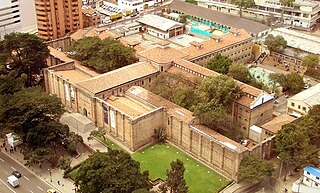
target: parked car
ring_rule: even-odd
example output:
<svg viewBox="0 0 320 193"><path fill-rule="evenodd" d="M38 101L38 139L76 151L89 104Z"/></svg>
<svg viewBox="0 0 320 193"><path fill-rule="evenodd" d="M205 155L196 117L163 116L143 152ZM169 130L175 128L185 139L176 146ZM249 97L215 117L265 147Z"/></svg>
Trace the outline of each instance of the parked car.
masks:
<svg viewBox="0 0 320 193"><path fill-rule="evenodd" d="M12 174L13 175L18 178L21 178L22 176L20 172L18 171L13 171Z"/></svg>
<svg viewBox="0 0 320 193"><path fill-rule="evenodd" d="M57 191L53 189L49 189L48 188L47 193L57 193Z"/></svg>

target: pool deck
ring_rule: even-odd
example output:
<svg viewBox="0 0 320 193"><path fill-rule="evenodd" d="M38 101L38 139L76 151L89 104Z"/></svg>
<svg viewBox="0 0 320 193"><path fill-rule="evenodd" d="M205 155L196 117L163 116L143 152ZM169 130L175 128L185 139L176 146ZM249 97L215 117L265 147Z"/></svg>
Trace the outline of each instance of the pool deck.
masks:
<svg viewBox="0 0 320 193"><path fill-rule="evenodd" d="M176 36L169 39L167 40L181 46L182 47L186 47L190 46L190 42L196 41L198 42L202 42L206 40L196 37L185 34L181 34L183 35Z"/></svg>

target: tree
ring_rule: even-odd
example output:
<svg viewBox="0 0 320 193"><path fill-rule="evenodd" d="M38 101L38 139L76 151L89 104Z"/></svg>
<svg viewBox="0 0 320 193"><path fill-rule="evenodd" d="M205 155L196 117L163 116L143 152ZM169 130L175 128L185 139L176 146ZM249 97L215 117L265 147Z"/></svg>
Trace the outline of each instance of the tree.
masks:
<svg viewBox="0 0 320 193"><path fill-rule="evenodd" d="M178 105L182 107L190 110L193 107L197 100L196 99L196 95L193 87L183 87L185 88L178 89L174 94L172 98L172 102L173 102Z"/></svg>
<svg viewBox="0 0 320 193"><path fill-rule="evenodd" d="M197 5L197 1L193 0L185 0L185 2L192 4Z"/></svg>
<svg viewBox="0 0 320 193"><path fill-rule="evenodd" d="M10 94L14 94L14 93L22 90L23 86L23 81L19 78L15 78L8 75L0 75L0 95Z"/></svg>
<svg viewBox="0 0 320 193"><path fill-rule="evenodd" d="M162 191L162 192L166 192L168 188L170 192L171 193L177 193L175 192L183 193L187 193L188 191L188 187L184 178L184 174L185 168L183 163L181 160L177 159L177 160L170 163L171 167L171 169L166 171L167 178L165 182L164 186L161 187Z"/></svg>
<svg viewBox="0 0 320 193"><path fill-rule="evenodd" d="M303 90L304 86L304 82L302 76L296 73L283 74L279 73L269 74L269 78L273 84L277 84L277 83L281 85L283 89L283 91L287 91L291 93L291 94L295 94Z"/></svg>
<svg viewBox="0 0 320 193"><path fill-rule="evenodd" d="M179 22L182 23L186 23L187 21L188 15L184 14L182 14L181 13Z"/></svg>
<svg viewBox="0 0 320 193"><path fill-rule="evenodd" d="M273 164L256 156L245 156L241 161L238 173L237 174L240 178L246 181L253 183L257 183L267 179L273 175L271 174L275 171Z"/></svg>
<svg viewBox="0 0 320 193"><path fill-rule="evenodd" d="M232 63L232 60L225 56L223 56L220 54L216 54L209 62L205 64L206 67L212 70L223 74L227 74L229 69L229 67Z"/></svg>
<svg viewBox="0 0 320 193"><path fill-rule="evenodd" d="M239 64L233 63L229 68L228 75L234 78L235 79L245 83L250 83L252 81L252 77L250 73L248 68L246 66Z"/></svg>
<svg viewBox="0 0 320 193"><path fill-rule="evenodd" d="M40 162L49 161L54 165L63 151L68 151L68 146L73 143L80 140L78 135L70 135L68 126L62 125L59 121L60 117L65 111L60 99L55 96L51 96L46 93L39 87L32 87L28 88L25 88L11 95L2 95L2 100L0 100L0 123L4 128L12 131L20 137L25 145L23 151L24 157L30 165Z"/></svg>
<svg viewBox="0 0 320 193"><path fill-rule="evenodd" d="M97 129L96 129L92 131L91 130L90 136L93 136L102 137L104 141L106 140L105 136L106 134L106 130L103 128L99 128Z"/></svg>
<svg viewBox="0 0 320 193"><path fill-rule="evenodd" d="M121 42L108 38L102 40L97 37L86 37L72 43L68 49L70 57L74 58L80 61L84 64L93 68L101 72L106 72L128 65L138 61L138 60L135 56L135 52L133 48L128 47L124 46Z"/></svg>
<svg viewBox="0 0 320 193"><path fill-rule="evenodd" d="M46 60L49 55L49 50L43 40L35 35L26 33L12 33L5 35L0 44L0 64L4 66L3 70L3 74L9 75L14 78L18 78L26 76L25 81L25 85L28 87L37 84L40 76L41 76L41 70L46 67Z"/></svg>
<svg viewBox="0 0 320 193"><path fill-rule="evenodd" d="M303 58L302 63L303 66L307 67L308 70L314 70L319 64L319 58L318 56L314 54L311 54Z"/></svg>
<svg viewBox="0 0 320 193"><path fill-rule="evenodd" d="M275 37L271 34L269 34L265 39L264 45L265 44L267 46L270 51L270 54L273 54L271 53L275 51L278 52L282 52L287 46L287 42L283 37L278 35L278 36Z"/></svg>
<svg viewBox="0 0 320 193"><path fill-rule="evenodd" d="M94 193L98 192L113 193L130 193L137 189L150 187L148 176L148 172L140 173L140 166L139 162L133 160L130 155L122 151L116 150L108 149L108 152L96 152L88 157L80 167L78 172L75 178L75 182L76 186L80 186L79 193Z"/></svg>
<svg viewBox="0 0 320 193"><path fill-rule="evenodd" d="M58 160L58 164L57 166L61 169L67 171L69 171L71 169L71 165L72 159L71 161L70 157L60 157Z"/></svg>
<svg viewBox="0 0 320 193"><path fill-rule="evenodd" d="M231 0L231 3L237 6L237 8L238 6L240 10L239 11L239 16L242 17L242 10L245 9L252 7L256 6L255 5L255 4L254 0Z"/></svg>

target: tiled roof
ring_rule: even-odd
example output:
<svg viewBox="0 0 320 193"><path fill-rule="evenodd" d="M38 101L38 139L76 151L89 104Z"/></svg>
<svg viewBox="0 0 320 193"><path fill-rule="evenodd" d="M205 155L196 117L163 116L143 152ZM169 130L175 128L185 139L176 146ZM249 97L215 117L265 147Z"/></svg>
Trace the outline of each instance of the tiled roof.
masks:
<svg viewBox="0 0 320 193"><path fill-rule="evenodd" d="M100 39L110 38L114 39L118 39L124 36L121 34L116 33L111 31L105 31L103 32L98 35Z"/></svg>
<svg viewBox="0 0 320 193"><path fill-rule="evenodd" d="M74 62L76 67L79 69L80 69L93 76L96 76L101 74L97 72L90 68L83 65L78 61L74 59L70 58L64 53L56 49L49 46L48 45L49 52L50 50L50 55L56 58L57 58L63 62Z"/></svg>
<svg viewBox="0 0 320 193"><path fill-rule="evenodd" d="M94 9L90 8L86 7L88 8L82 8L82 13L91 15L96 12Z"/></svg>
<svg viewBox="0 0 320 193"><path fill-rule="evenodd" d="M77 83L77 82L86 80L92 77L91 75L87 74L86 73L82 71L77 69L72 69L74 70L67 70L59 71L55 71L54 73L62 77L63 78L68 80L73 83Z"/></svg>
<svg viewBox="0 0 320 193"><path fill-rule="evenodd" d="M130 88L129 88L126 93L128 93L153 105L157 107L165 107L167 111L167 113L183 121L190 123L196 118L192 114L192 112L177 105L143 88L138 86L134 86Z"/></svg>
<svg viewBox="0 0 320 193"><path fill-rule="evenodd" d="M139 42L137 41L132 41L125 37L122 37L118 39L123 45L128 46L135 46L139 44Z"/></svg>
<svg viewBox="0 0 320 193"><path fill-rule="evenodd" d="M286 114L282 114L279 116L274 118L270 121L260 126L266 130L270 131L275 134L278 131L282 128L282 126L292 122L296 120L298 118L296 118L285 113Z"/></svg>
<svg viewBox="0 0 320 193"><path fill-rule="evenodd" d="M114 107L130 116L131 117L133 118L141 115L142 114L149 112L155 108L149 105L142 104L142 103L129 97L125 96L121 97L112 95L106 100L105 101Z"/></svg>
<svg viewBox="0 0 320 193"><path fill-rule="evenodd" d="M80 29L71 34L70 37L72 40L77 40L82 39L85 35L86 34L93 28L91 26L90 28Z"/></svg>
<svg viewBox="0 0 320 193"><path fill-rule="evenodd" d="M222 13L218 11L213 10L195 5L190 4L179 0L174 0L172 4L170 5L170 9L184 13L188 15L195 16L211 21L215 22L219 24L228 26L232 28L240 29L242 28L249 32L250 33L255 34L259 34L257 33L271 29L268 26L248 19L242 18L228 14Z"/></svg>
<svg viewBox="0 0 320 193"><path fill-rule="evenodd" d="M90 92L94 94L104 91L123 84L140 78L148 75L153 74L158 72L157 68L155 66L148 62L139 62L108 72L84 81L76 83Z"/></svg>
<svg viewBox="0 0 320 193"><path fill-rule="evenodd" d="M243 29L241 29L239 30L240 34L241 35L235 36L231 33L220 36L222 40L223 41L215 42L217 41L211 38L208 40L201 42L202 45L201 48L198 48L192 45L189 45L191 46L180 49L184 52L188 54L190 59L198 57L209 53L236 43L247 39L251 38L250 34L249 34Z"/></svg>
<svg viewBox="0 0 320 193"><path fill-rule="evenodd" d="M172 61L180 59L185 58L188 56L187 54L177 49L171 47L161 48L159 47L155 47L138 53L138 56L145 58L152 61L160 64L167 63L171 63Z"/></svg>

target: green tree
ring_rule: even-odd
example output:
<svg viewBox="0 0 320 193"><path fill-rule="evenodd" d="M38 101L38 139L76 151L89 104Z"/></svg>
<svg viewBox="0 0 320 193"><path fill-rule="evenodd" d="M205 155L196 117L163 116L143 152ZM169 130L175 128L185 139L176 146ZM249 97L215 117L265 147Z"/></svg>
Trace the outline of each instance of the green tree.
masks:
<svg viewBox="0 0 320 193"><path fill-rule="evenodd" d="M220 54L216 54L209 62L205 64L206 67L212 70L223 74L227 74L229 69L229 67L232 63L232 60L225 56L223 56Z"/></svg>
<svg viewBox="0 0 320 193"><path fill-rule="evenodd" d="M70 57L74 58L80 61L84 64L93 68L101 72L106 72L128 65L138 61L138 60L135 56L135 52L133 48L128 47L124 46L121 42L108 38L103 40L97 37L86 37L72 43L68 49Z"/></svg>
<svg viewBox="0 0 320 193"><path fill-rule="evenodd" d="M319 65L319 57L317 55L311 54L303 58L302 63L303 66L307 67L307 69L312 71L313 70Z"/></svg>
<svg viewBox="0 0 320 193"><path fill-rule="evenodd" d="M197 5L197 1L193 0L185 0L185 2L192 4Z"/></svg>
<svg viewBox="0 0 320 193"><path fill-rule="evenodd" d="M172 101L173 102L178 105L182 107L190 110L195 104L196 102L196 95L193 87L185 87L180 89L179 89L175 92L173 96Z"/></svg>
<svg viewBox="0 0 320 193"><path fill-rule="evenodd" d="M171 193L177 193L175 192L183 193L187 193L188 191L188 187L184 178L184 176L185 168L183 163L181 160L177 159L176 161L173 161L170 163L171 169L166 171L167 178L164 185L161 187L162 191L163 192L167 192L168 188L170 192Z"/></svg>
<svg viewBox="0 0 320 193"><path fill-rule="evenodd" d="M242 17L242 13L243 9L248 9L246 8L254 7L255 5L255 4L254 0L231 0L231 3L237 6L237 8L238 6L240 10L239 11L239 16Z"/></svg>
<svg viewBox="0 0 320 193"><path fill-rule="evenodd" d="M140 173L140 166L139 162L133 160L130 155L122 151L116 150L108 149L108 152L96 152L89 157L80 167L78 172L75 178L75 184L80 187L79 192L82 193L95 193L99 192L112 193L130 193L137 189L150 187L148 176L148 172Z"/></svg>
<svg viewBox="0 0 320 193"><path fill-rule="evenodd" d="M273 164L265 160L263 160L256 156L245 156L241 161L238 173L237 174L240 178L246 181L253 183L257 183L265 180L272 176L273 171L274 173L274 168Z"/></svg>
<svg viewBox="0 0 320 193"><path fill-rule="evenodd" d="M104 141L106 140L105 136L106 134L106 130L103 128L99 128L97 129L96 129L92 131L91 130L90 136L93 136L102 137Z"/></svg>
<svg viewBox="0 0 320 193"><path fill-rule="evenodd" d="M18 78L26 76L25 80L25 84L27 87L32 86L38 83L39 77L41 77L41 70L46 67L46 59L49 55L49 51L44 41L35 35L26 33L11 33L6 35L5 35L3 39L0 44L0 64L5 67L2 70L2 74L7 74L14 78Z"/></svg>
<svg viewBox="0 0 320 193"><path fill-rule="evenodd" d="M282 52L287 46L287 42L283 37L278 35L278 36L275 37L271 34L269 34L265 39L264 45L265 44L267 46L270 51L270 54L272 54L272 52Z"/></svg>
<svg viewBox="0 0 320 193"><path fill-rule="evenodd" d="M245 83L250 83L252 81L252 77L250 73L248 68L245 66L241 64L239 64L233 63L229 68L228 75L234 78L235 79Z"/></svg>
<svg viewBox="0 0 320 193"><path fill-rule="evenodd" d="M67 171L71 169L71 165L72 159L71 161L70 157L60 157L58 160L58 164L57 166L61 169Z"/></svg>
<svg viewBox="0 0 320 193"><path fill-rule="evenodd" d="M273 84L275 84L277 83L282 86L283 90L283 91L287 91L291 93L291 94L295 94L298 93L303 90L304 86L304 84L303 77L296 73L283 74L279 73L269 74L269 78Z"/></svg>
<svg viewBox="0 0 320 193"><path fill-rule="evenodd" d="M188 15L184 14L182 14L181 13L179 22L182 23L186 23L187 21Z"/></svg>
<svg viewBox="0 0 320 193"><path fill-rule="evenodd" d="M23 81L19 78L15 78L8 75L0 75L0 95L10 94L14 94L14 93L22 90L23 86Z"/></svg>

